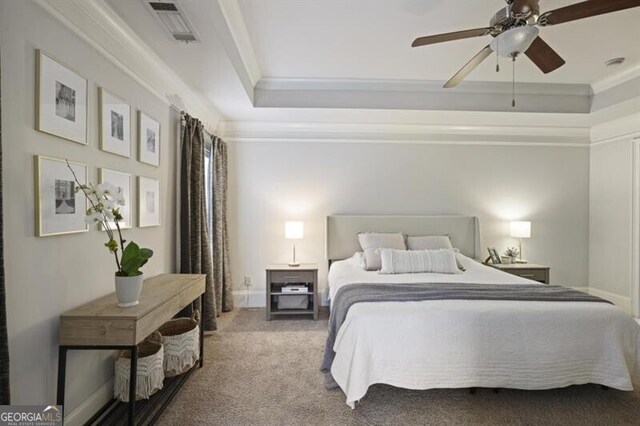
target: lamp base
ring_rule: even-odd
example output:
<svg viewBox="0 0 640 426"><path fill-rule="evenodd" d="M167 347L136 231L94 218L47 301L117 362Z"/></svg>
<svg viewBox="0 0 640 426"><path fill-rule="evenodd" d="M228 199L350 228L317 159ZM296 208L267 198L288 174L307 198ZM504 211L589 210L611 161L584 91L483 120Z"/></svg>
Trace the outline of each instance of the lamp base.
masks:
<svg viewBox="0 0 640 426"><path fill-rule="evenodd" d="M288 266L293 267L299 267L300 265L300 263L289 263Z"/></svg>
<svg viewBox="0 0 640 426"><path fill-rule="evenodd" d="M529 262L525 259L517 259L516 258L515 263L525 264Z"/></svg>

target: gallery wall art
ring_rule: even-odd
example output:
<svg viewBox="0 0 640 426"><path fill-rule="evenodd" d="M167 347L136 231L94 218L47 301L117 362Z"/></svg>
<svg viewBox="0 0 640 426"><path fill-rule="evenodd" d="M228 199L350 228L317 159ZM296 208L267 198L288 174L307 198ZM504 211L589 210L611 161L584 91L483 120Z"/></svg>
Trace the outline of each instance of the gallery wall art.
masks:
<svg viewBox="0 0 640 426"><path fill-rule="evenodd" d="M139 161L148 164L156 166L160 166L160 123L147 115L143 111L138 111L138 143Z"/></svg>
<svg viewBox="0 0 640 426"><path fill-rule="evenodd" d="M37 69L36 74L36 129L77 143L87 144L87 99L88 84L86 79L42 51L37 49L36 54Z"/></svg>
<svg viewBox="0 0 640 426"><path fill-rule="evenodd" d="M43 132L82 144L88 145L87 125L89 114L88 95L89 81L41 50L36 50L36 129ZM34 159L35 169L35 234L40 237L85 232L90 229L84 219L88 204L82 192L77 192L78 182L82 185L88 184L88 165L40 155L35 155ZM99 127L99 150L127 158L131 158L131 105L105 88L99 86L97 115ZM160 180L140 175L137 179L137 203L138 227L160 226ZM138 109L137 118L138 162L160 167L160 122ZM99 183L110 183L120 191L125 202L120 208L123 219L120 223L120 229L133 228L133 178L131 173L105 168L98 168Z"/></svg>
<svg viewBox="0 0 640 426"><path fill-rule="evenodd" d="M69 162L69 167L65 160L38 155L34 157L36 174L35 185L36 223L36 236L42 237L47 236L84 232L88 231L88 226L85 221L85 213L87 209L86 199L82 193L76 192L76 177L81 184L87 184L87 165L75 162Z"/></svg>
<svg viewBox="0 0 640 426"><path fill-rule="evenodd" d="M138 226L143 227L160 226L160 185L159 180L147 177L139 176L138 181Z"/></svg>
<svg viewBox="0 0 640 426"><path fill-rule="evenodd" d="M131 109L129 105L121 99L111 93L103 88L99 88L99 94L100 116L100 148L104 151L119 155L125 157L131 157L131 136L130 121Z"/></svg>
<svg viewBox="0 0 640 426"><path fill-rule="evenodd" d="M103 168L101 168L99 173L100 179L99 178L100 183L109 183L115 186L122 195L124 199L124 205L118 207L123 218L119 223L121 229L128 229L132 227L132 205L131 200L132 178L131 174ZM115 224L110 224L111 229L115 229Z"/></svg>

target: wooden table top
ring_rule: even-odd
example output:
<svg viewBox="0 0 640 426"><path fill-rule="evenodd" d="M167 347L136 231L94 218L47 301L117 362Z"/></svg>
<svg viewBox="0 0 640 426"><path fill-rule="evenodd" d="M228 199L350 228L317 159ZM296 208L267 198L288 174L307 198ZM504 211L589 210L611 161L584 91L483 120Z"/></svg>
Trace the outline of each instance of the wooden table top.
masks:
<svg viewBox="0 0 640 426"><path fill-rule="evenodd" d="M118 307L115 292L68 311L60 316L64 319L98 318L109 319L124 319L137 320L154 311L172 297L189 290L205 276L198 274L163 274L145 280L138 305L126 308Z"/></svg>
<svg viewBox="0 0 640 426"><path fill-rule="evenodd" d="M144 281L141 297L138 306L124 308L118 307L115 292L71 310L60 316L59 344L66 346L93 346L97 347L130 346L138 344L205 292L205 275L171 274L163 274Z"/></svg>

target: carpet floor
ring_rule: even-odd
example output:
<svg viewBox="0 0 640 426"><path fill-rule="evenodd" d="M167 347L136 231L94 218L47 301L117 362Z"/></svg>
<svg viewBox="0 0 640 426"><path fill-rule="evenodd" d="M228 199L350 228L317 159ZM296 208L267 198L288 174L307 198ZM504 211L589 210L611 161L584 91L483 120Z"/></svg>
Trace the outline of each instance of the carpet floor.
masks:
<svg viewBox="0 0 640 426"><path fill-rule="evenodd" d="M489 389L479 389L473 395L466 389L411 391L384 385L374 385L352 411L345 403L345 397L340 389L329 391L324 388L323 377L319 370L327 326L327 313L323 311L321 320L295 319L276 319L267 323L263 309L239 309L220 318L218 331L205 339L205 367L195 371L159 420L160 425L458 425L492 424L551 425L640 425L640 391L624 392L611 389L606 391L595 385L573 386L568 388L544 391L524 391L505 389L496 394Z"/></svg>

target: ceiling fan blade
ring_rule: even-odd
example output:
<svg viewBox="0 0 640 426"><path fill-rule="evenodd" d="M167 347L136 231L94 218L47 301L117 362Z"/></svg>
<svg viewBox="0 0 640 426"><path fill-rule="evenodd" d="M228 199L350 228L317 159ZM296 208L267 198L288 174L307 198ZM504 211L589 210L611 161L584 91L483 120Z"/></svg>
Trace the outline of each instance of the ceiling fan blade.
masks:
<svg viewBox="0 0 640 426"><path fill-rule="evenodd" d="M546 74L555 70L565 64L565 60L561 57L543 40L538 36L532 43L529 48L525 51L525 55L544 73Z"/></svg>
<svg viewBox="0 0 640 426"><path fill-rule="evenodd" d="M419 37L414 40L411 46L416 47L454 40L476 37L487 35L491 32L491 28L478 28L476 29L466 30L429 36Z"/></svg>
<svg viewBox="0 0 640 426"><path fill-rule="evenodd" d="M491 45L487 45L466 64L450 79L445 83L444 88L451 88L456 86L483 61L493 52L490 46Z"/></svg>
<svg viewBox="0 0 640 426"><path fill-rule="evenodd" d="M559 24L576 20L609 13L640 6L640 0L589 0L546 12L540 16L538 23L542 26Z"/></svg>

